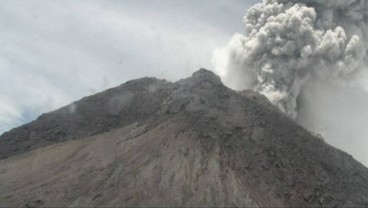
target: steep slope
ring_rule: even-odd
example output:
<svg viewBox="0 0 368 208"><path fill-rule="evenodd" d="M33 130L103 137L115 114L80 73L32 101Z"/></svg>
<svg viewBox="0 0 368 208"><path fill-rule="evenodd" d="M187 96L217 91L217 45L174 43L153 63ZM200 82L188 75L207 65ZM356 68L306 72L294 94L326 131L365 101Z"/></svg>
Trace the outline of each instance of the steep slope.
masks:
<svg viewBox="0 0 368 208"><path fill-rule="evenodd" d="M41 147L60 142L84 137L94 135L112 130L132 123L142 121L148 118L159 110L163 101L168 97L170 93L171 83L165 81L152 78L144 78L138 80L130 81L120 86L92 96L83 99L61 109L41 116L35 121L5 133L0 136L0 159L19 154Z"/></svg>
<svg viewBox="0 0 368 208"><path fill-rule="evenodd" d="M78 206L82 207L93 206L238 206L245 207L266 206L270 207L291 206L368 206L368 169L343 152L332 147L294 123L275 108L262 96L251 91L235 92L225 87L217 76L207 70L199 70L192 77L173 83L147 78L129 82L117 88L84 99L72 105L41 117L32 123L11 131L1 137L0 184L0 206Z"/></svg>

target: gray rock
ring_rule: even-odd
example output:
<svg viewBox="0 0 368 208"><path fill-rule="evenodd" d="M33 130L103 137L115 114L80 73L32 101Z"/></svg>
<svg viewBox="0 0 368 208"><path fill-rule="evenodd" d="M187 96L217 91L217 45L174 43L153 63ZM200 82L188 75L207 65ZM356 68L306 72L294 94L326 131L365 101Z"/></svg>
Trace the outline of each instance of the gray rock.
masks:
<svg viewBox="0 0 368 208"><path fill-rule="evenodd" d="M349 155L330 146L314 135L296 124L282 113L263 96L251 91L236 92L224 86L219 77L209 71L202 69L191 77L174 83L152 78L145 78L128 82L120 86L86 98L53 112L41 116L37 120L8 132L0 137L0 207L43 207L109 207L136 206L239 207L303 207L308 206L321 207L368 207L368 170Z"/></svg>

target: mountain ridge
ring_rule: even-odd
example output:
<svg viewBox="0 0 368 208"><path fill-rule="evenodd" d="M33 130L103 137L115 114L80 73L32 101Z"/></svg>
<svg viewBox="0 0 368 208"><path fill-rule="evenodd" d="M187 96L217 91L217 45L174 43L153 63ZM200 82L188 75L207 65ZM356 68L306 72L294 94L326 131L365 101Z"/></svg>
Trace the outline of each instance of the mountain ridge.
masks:
<svg viewBox="0 0 368 208"><path fill-rule="evenodd" d="M52 113L42 116L32 124L14 130L0 137L0 185L0 205L25 206L123 206L232 206L249 207L270 206L274 207L293 206L368 206L368 170L349 155L329 145L300 126L283 114L263 96L251 91L236 92L223 85L219 77L212 72L202 69L191 76L174 83L148 78L128 82L120 86L87 98ZM12 154L12 144L21 149ZM9 142L13 138L18 138L14 143ZM27 146L30 142L34 142L33 146ZM31 133L22 133L27 130Z"/></svg>

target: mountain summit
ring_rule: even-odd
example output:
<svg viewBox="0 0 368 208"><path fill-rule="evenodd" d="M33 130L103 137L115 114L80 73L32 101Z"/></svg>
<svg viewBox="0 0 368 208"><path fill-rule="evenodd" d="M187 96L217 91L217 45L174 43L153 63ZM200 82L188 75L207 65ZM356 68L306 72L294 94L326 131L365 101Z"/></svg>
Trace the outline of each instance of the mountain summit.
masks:
<svg viewBox="0 0 368 208"><path fill-rule="evenodd" d="M223 85L219 77L210 71L201 69L190 77L173 83L153 78L146 78L130 81L120 86L83 99L53 112L40 116L37 120L3 134L0 138L0 206L53 207L82 207L163 206L210 207L214 206L249 207L319 206L368 207L368 169L355 160L349 155L327 144L321 139L296 124L270 103L263 95L250 91L235 92Z"/></svg>

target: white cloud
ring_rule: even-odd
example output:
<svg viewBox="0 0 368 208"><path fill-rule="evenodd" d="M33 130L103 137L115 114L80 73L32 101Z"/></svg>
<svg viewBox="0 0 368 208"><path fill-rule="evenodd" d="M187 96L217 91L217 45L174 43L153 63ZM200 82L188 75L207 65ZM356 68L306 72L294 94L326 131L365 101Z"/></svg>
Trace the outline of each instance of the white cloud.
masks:
<svg viewBox="0 0 368 208"><path fill-rule="evenodd" d="M201 67L211 68L211 58L213 50L226 43L230 35L241 28L241 20L246 7L254 2L235 0L228 1L214 0L195 1L191 0L174 1L168 0L133 1L124 0L120 1L111 0L107 1L35 0L23 1L3 0L0 7L0 133L31 120L42 113L56 109L84 96L118 85L128 80L145 76L153 76L174 80L190 75L194 71Z"/></svg>

